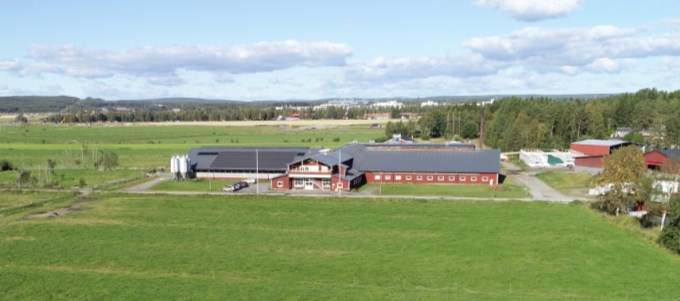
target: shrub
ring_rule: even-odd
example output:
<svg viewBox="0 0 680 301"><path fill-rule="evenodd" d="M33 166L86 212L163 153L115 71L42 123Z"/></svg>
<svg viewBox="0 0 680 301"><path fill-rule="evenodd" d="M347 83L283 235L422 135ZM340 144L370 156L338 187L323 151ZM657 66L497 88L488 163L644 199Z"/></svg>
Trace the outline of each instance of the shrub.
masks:
<svg viewBox="0 0 680 301"><path fill-rule="evenodd" d="M334 142L339 142L341 139L339 137L333 138L332 142L333 141Z"/></svg>
<svg viewBox="0 0 680 301"><path fill-rule="evenodd" d="M659 243L676 254L680 254L680 218L676 218L673 222L664 228L658 239Z"/></svg>
<svg viewBox="0 0 680 301"><path fill-rule="evenodd" d="M16 168L12 163L5 159L1 160L0 161L0 171L8 171L15 170Z"/></svg>

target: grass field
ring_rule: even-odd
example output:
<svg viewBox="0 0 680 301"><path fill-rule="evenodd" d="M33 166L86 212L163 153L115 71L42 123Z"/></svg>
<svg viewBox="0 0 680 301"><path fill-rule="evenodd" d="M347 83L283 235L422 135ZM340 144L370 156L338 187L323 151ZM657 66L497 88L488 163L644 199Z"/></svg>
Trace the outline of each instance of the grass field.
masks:
<svg viewBox="0 0 680 301"><path fill-rule="evenodd" d="M19 207L34 203L38 203L53 199L61 195L62 194L51 192L45 192L23 191L3 191L0 194L0 213L8 209Z"/></svg>
<svg viewBox="0 0 680 301"><path fill-rule="evenodd" d="M564 172L550 171L537 174L536 177L540 179L550 186L565 194L572 195L587 195L587 192L592 175L587 173L569 172Z"/></svg>
<svg viewBox="0 0 680 301"><path fill-rule="evenodd" d="M217 192L221 191L224 186L237 182L236 180L231 181L223 180L217 180L209 181L211 180L197 179L199 180L181 181L183 182L171 181L164 181L152 187L150 190L155 191L182 191L205 192Z"/></svg>
<svg viewBox="0 0 680 301"><path fill-rule="evenodd" d="M309 299L374 300L378 299L425 300L668 300L680 297L680 259L602 218L585 207L542 203L443 202L252 197L194 197L109 195L103 201L84 205L82 210L63 217L22 221L0 218L0 292L5 300L39 299L174 300L180 299L215 300Z"/></svg>
<svg viewBox="0 0 680 301"><path fill-rule="evenodd" d="M79 187L81 178L85 180L85 183L87 187L96 186L123 180L142 176L142 171L138 170L117 169L104 171L89 169L85 170L79 169L55 169L55 175L49 175L50 181L54 183L53 188L61 188L70 189ZM0 173L0 187L10 187L16 182L19 172L17 171L5 171ZM38 171L33 169L32 174L37 179L43 180L47 177L45 170Z"/></svg>
<svg viewBox="0 0 680 301"><path fill-rule="evenodd" d="M412 184L370 184L370 186L376 186L375 194L390 195L407 195L430 196L474 197L494 197L494 188L487 185L468 185L462 184L458 185ZM523 187L509 183L508 179L506 183L497 187L495 193L495 197L504 198L522 198L526 197L526 193Z"/></svg>

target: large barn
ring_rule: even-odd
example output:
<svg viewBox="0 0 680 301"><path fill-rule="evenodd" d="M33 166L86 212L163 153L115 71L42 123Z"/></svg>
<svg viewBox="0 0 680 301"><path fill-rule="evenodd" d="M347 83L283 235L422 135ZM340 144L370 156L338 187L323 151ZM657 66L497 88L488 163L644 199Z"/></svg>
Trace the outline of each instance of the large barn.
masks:
<svg viewBox="0 0 680 301"><path fill-rule="evenodd" d="M494 185L498 183L500 168L500 152L496 150L475 151L473 146L465 144L407 144L403 145L375 144L360 144L354 143L332 150L325 150L309 148L215 147L205 147L192 149L189 153L194 174L199 178L232 179L258 177L262 179L271 179L271 188L289 190L349 190L370 182L393 183L465 184Z"/></svg>
<svg viewBox="0 0 680 301"><path fill-rule="evenodd" d="M628 141L616 140L605 140L590 139L571 143L570 150L574 158L574 163L576 170L597 171L603 168L603 161L604 157L610 155L614 150L634 144Z"/></svg>

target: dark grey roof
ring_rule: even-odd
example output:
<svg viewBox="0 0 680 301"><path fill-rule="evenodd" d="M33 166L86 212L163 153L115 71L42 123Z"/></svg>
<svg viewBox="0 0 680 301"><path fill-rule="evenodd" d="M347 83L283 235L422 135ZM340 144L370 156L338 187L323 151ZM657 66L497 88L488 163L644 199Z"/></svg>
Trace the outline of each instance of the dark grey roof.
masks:
<svg viewBox="0 0 680 301"><path fill-rule="evenodd" d="M297 158L295 161L290 162L291 164L310 159L320 162L328 166L334 166L338 164L338 158L342 162L346 162L352 159L352 156L345 154L339 155L336 151L335 153L323 154L318 154L301 158Z"/></svg>
<svg viewBox="0 0 680 301"><path fill-rule="evenodd" d="M395 150L422 150L426 151L437 150L475 150L476 146L470 143L422 143L402 144L380 143L373 143L369 144L362 144L370 149Z"/></svg>
<svg viewBox="0 0 680 301"><path fill-rule="evenodd" d="M500 150L463 151L465 150L440 151L378 151L366 149L366 146L356 144L343 147L342 151L353 156L354 160L352 168L362 171L405 172L476 173L499 173L500 169Z"/></svg>
<svg viewBox="0 0 680 301"><path fill-rule="evenodd" d="M311 149L307 147L202 147L191 149L188 154L195 170L255 170L258 163L261 170L275 170L286 171L288 163L296 159L306 157L318 153L318 149ZM258 156L258 162L255 161Z"/></svg>
<svg viewBox="0 0 680 301"><path fill-rule="evenodd" d="M680 149L658 149L658 151L671 158L677 161L680 161Z"/></svg>

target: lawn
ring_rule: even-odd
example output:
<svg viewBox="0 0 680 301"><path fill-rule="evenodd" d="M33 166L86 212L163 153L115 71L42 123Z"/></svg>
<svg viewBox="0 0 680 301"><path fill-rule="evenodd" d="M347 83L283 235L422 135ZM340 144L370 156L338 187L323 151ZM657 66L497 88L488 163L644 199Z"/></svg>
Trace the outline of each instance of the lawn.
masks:
<svg viewBox="0 0 680 301"><path fill-rule="evenodd" d="M448 184L444 185L430 184L371 184L368 186L376 186L374 194L391 195L407 195L430 196L472 197L493 198L495 192L495 197L502 198L522 198L526 197L526 192L523 186L512 184L506 178L506 183L497 187L494 193L494 188L487 185L472 185L458 184L452 185Z"/></svg>
<svg viewBox="0 0 680 301"><path fill-rule="evenodd" d="M575 195L583 195L587 194L587 190L589 187L589 183L592 177L593 176L587 173L571 172L566 172L550 171L537 174L536 177L540 179L548 185L566 194Z"/></svg>
<svg viewBox="0 0 680 301"><path fill-rule="evenodd" d="M150 190L155 191L183 191L206 192L217 192L221 191L224 186L237 182L236 180L231 181L221 180L215 180L197 179L199 180L179 181L164 181L152 187Z"/></svg>
<svg viewBox="0 0 680 301"><path fill-rule="evenodd" d="M582 206L541 203L449 202L293 198L240 196L152 196L109 195L99 197L106 200L84 205L81 210L59 218L24 220L0 218L0 291L7 300L55 299L60 300L187 300L236 300L299 299L372 300L382 299L418 300L662 300L680 297L680 257L672 255L649 241L640 239Z"/></svg>

